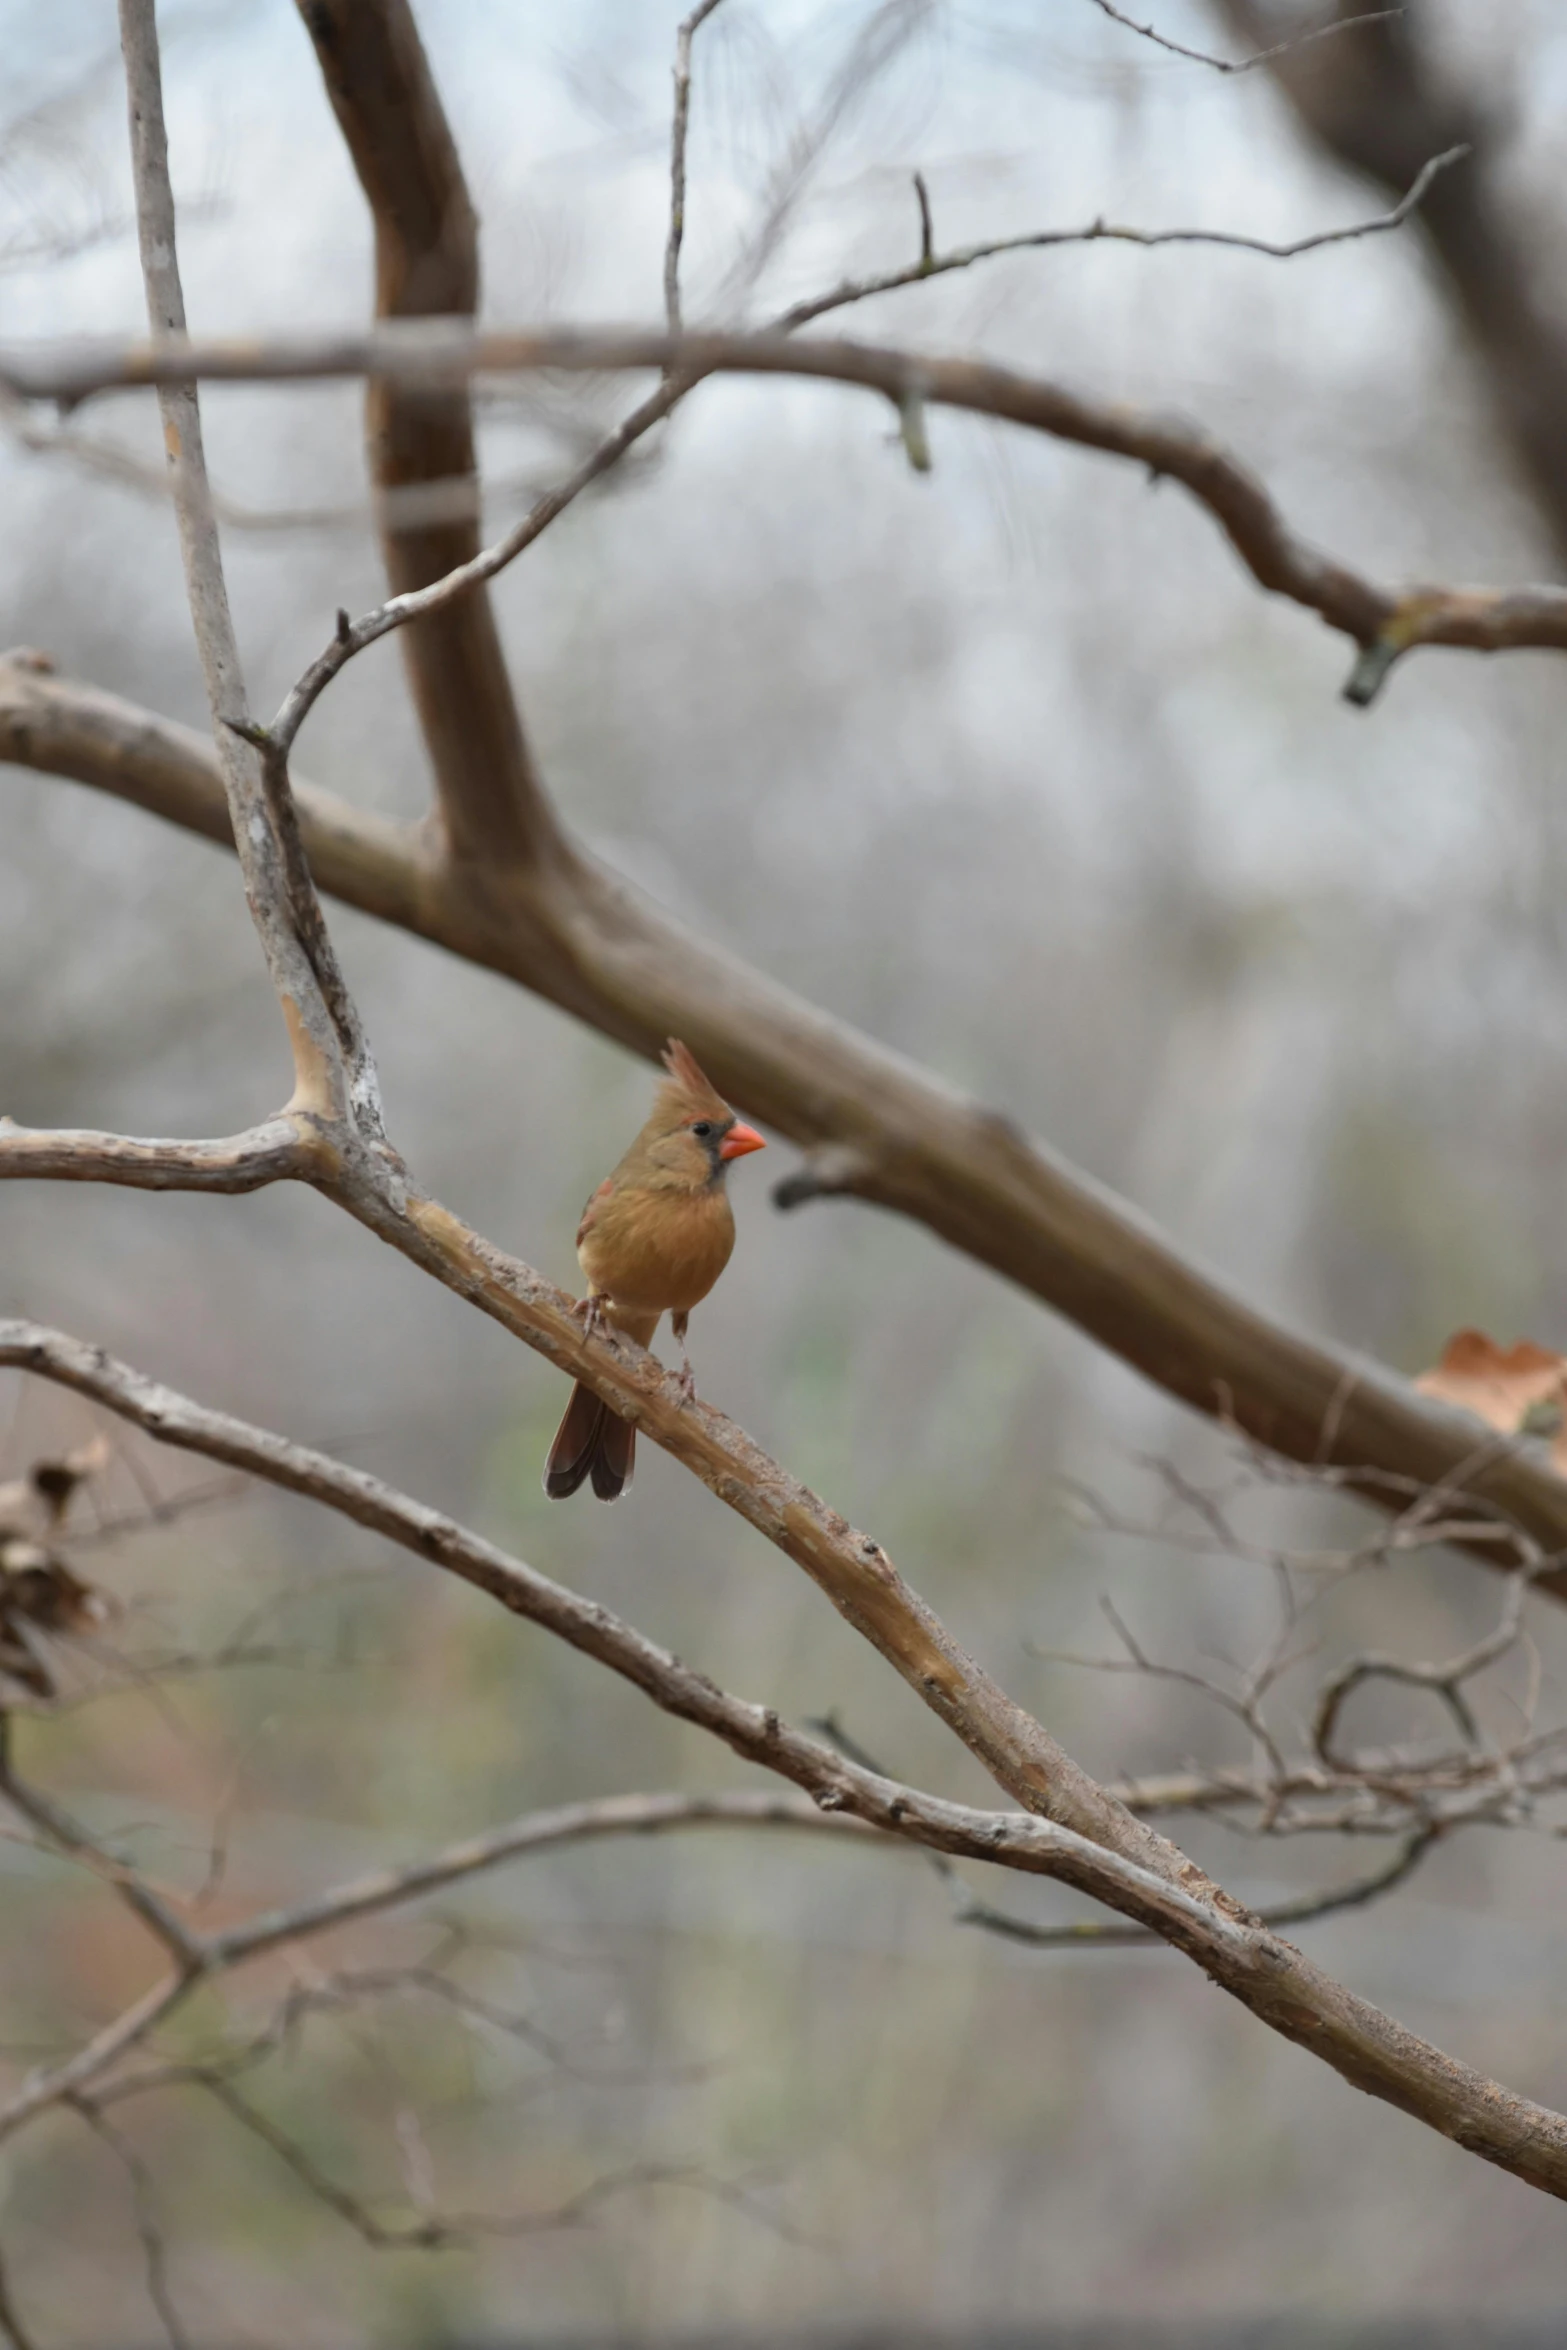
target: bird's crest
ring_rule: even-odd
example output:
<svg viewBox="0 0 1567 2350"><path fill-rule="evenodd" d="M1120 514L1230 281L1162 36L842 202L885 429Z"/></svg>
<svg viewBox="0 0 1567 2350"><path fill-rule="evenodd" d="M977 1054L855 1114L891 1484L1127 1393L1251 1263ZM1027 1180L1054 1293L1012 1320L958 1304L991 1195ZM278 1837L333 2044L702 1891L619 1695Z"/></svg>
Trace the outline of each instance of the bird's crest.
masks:
<svg viewBox="0 0 1567 2350"><path fill-rule="evenodd" d="M687 1047L677 1039L669 1039L662 1057L668 1075L660 1089L655 1108L657 1113L668 1115L672 1121L705 1116L724 1121L732 1119L734 1113L712 1085Z"/></svg>

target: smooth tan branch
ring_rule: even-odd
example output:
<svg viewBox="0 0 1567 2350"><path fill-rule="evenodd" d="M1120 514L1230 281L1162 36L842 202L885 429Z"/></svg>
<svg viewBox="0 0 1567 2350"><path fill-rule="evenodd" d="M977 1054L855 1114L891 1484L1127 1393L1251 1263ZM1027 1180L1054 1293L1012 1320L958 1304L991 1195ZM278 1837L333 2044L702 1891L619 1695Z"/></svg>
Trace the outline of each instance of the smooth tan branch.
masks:
<svg viewBox="0 0 1567 2350"><path fill-rule="evenodd" d="M321 1167L329 1148L311 1119L286 1112L233 1137L214 1140L144 1139L91 1130L33 1130L0 1116L0 1180L29 1178L104 1183L148 1190L244 1193L283 1180L309 1180Z"/></svg>

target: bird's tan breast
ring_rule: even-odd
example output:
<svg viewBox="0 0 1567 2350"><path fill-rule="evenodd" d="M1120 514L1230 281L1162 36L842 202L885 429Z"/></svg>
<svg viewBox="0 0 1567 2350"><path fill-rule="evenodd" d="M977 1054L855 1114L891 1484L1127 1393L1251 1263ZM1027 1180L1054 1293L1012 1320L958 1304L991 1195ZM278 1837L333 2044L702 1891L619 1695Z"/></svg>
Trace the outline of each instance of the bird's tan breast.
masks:
<svg viewBox="0 0 1567 2350"><path fill-rule="evenodd" d="M687 1313L707 1295L726 1265L734 1244L734 1221L728 1198L721 1188L697 1190L629 1187L610 1191L592 1200L579 1237L578 1257L591 1289L637 1311Z"/></svg>

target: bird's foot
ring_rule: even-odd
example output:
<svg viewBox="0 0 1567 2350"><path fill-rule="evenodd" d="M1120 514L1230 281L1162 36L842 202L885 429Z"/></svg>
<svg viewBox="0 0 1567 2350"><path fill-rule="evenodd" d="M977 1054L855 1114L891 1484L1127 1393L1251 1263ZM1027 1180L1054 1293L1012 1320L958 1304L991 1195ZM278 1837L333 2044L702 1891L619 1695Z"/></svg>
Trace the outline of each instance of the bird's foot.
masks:
<svg viewBox="0 0 1567 2350"><path fill-rule="evenodd" d="M677 1377L680 1404L682 1408L696 1401L696 1386L693 1368L687 1356Z"/></svg>
<svg viewBox="0 0 1567 2350"><path fill-rule="evenodd" d="M602 1299L594 1294L576 1302L572 1309L574 1316L582 1321L585 1335L590 1338L607 1339L610 1333Z"/></svg>

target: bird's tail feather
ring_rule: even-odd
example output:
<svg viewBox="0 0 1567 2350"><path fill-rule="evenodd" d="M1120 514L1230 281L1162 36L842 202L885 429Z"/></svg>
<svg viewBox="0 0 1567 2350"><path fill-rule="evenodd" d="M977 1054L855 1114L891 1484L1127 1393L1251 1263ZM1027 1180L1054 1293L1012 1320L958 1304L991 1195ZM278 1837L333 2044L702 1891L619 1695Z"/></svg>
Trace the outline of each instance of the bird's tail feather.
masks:
<svg viewBox="0 0 1567 2350"><path fill-rule="evenodd" d="M577 1491L590 1476L594 1493L608 1502L617 1499L632 1484L635 1450L635 1428L610 1410L591 1390L579 1383L575 1386L546 1463L544 1487L549 1498L565 1498Z"/></svg>

